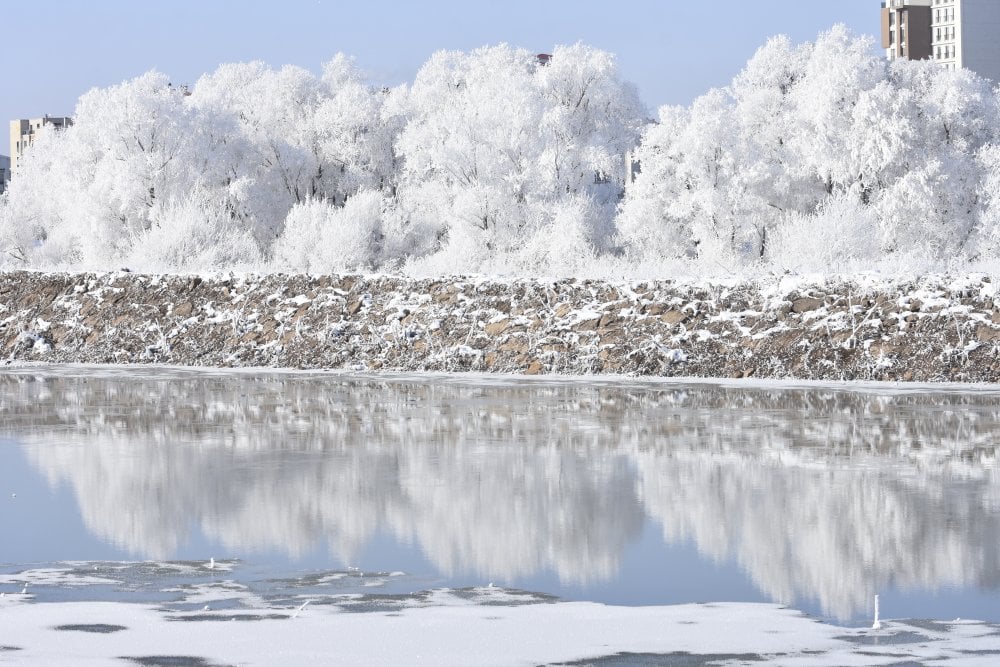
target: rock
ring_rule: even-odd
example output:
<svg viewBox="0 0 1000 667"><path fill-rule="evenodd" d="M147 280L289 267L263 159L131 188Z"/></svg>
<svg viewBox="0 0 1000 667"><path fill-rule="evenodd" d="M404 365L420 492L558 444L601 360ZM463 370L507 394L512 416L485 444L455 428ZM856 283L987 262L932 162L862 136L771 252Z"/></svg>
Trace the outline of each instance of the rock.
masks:
<svg viewBox="0 0 1000 667"><path fill-rule="evenodd" d="M184 318L190 316L193 311L194 307L193 303L189 302L184 302L174 306L173 311L173 315Z"/></svg>
<svg viewBox="0 0 1000 667"><path fill-rule="evenodd" d="M975 330L976 339L980 342L992 342L1000 340L1000 328L981 323Z"/></svg>
<svg viewBox="0 0 1000 667"><path fill-rule="evenodd" d="M616 315L614 315L606 312L600 319L598 325L598 329L606 329L621 323L621 318Z"/></svg>
<svg viewBox="0 0 1000 667"><path fill-rule="evenodd" d="M594 331L598 328L601 318L591 318L577 323L572 328L576 331L580 332L589 331Z"/></svg>
<svg viewBox="0 0 1000 667"><path fill-rule="evenodd" d="M511 339L499 346L499 350L509 352L520 354L526 353L529 348L527 344L524 340L516 339Z"/></svg>
<svg viewBox="0 0 1000 667"><path fill-rule="evenodd" d="M931 378L979 382L1000 382L1000 364L990 356L1000 340L1000 308L990 299L969 300L974 312L952 311L946 318L929 315L933 307L912 298L916 284L903 282L864 294L865 309L817 328L800 315L823 306L823 298L815 287L795 294L795 302L766 303L758 286L700 288L666 281L642 283L627 291L598 280L570 280L547 284L530 281L413 280L397 276L311 277L276 275L204 280L194 287L190 277L129 274L67 276L16 271L0 275L0 340L8 364L23 361L115 363L164 361L186 365L259 366L321 368L391 368L397 370L471 370L584 373L677 374L654 347L637 347L639 341L654 341L666 351L684 345L693 355L682 372L700 377L745 376L812 379ZM856 304L850 283L824 285L828 308L843 311L845 298ZM960 363L939 350L967 347ZM875 367L873 360L890 358L895 362L889 368ZM713 318L754 311L761 316ZM476 354L456 355L445 351L467 348Z"/></svg>
<svg viewBox="0 0 1000 667"><path fill-rule="evenodd" d="M688 318L688 315L681 311L677 310L671 310L663 313L660 317L662 322L669 325L674 325L685 322Z"/></svg>
<svg viewBox="0 0 1000 667"><path fill-rule="evenodd" d="M795 313L800 314L816 310L824 305L824 300L819 298L803 297L793 301L791 307L791 311Z"/></svg>
<svg viewBox="0 0 1000 667"><path fill-rule="evenodd" d="M509 328L510 324L510 319L505 319L500 321L487 324L485 327L485 332L492 337L501 334Z"/></svg>
<svg viewBox="0 0 1000 667"><path fill-rule="evenodd" d="M666 310L666 306L661 303L651 303L644 305L641 309L641 313L650 316L658 316L663 314Z"/></svg>

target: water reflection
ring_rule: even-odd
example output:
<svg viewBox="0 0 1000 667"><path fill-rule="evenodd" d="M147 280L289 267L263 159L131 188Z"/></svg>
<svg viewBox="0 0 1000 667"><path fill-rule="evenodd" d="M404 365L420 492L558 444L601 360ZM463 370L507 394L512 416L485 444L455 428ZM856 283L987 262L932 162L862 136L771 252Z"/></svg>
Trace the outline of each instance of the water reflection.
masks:
<svg viewBox="0 0 1000 667"><path fill-rule="evenodd" d="M325 542L343 561L351 561L379 530L418 544L440 571L511 580L551 569L565 582L593 582L614 577L626 547L636 542L648 517L657 522L667 543L690 541L713 560L738 562L763 592L776 601L816 600L826 612L844 618L867 607L874 592L890 586L931 589L947 585L996 589L1000 572L1000 476L997 465L1000 406L996 395L969 393L870 393L822 389L740 389L706 385L622 385L358 379L333 376L156 374L103 377L79 371L50 374L21 371L0 375L0 430L23 443L25 454L52 484L70 484L89 530L145 558L170 558L195 525L235 553L275 548L297 555Z"/></svg>

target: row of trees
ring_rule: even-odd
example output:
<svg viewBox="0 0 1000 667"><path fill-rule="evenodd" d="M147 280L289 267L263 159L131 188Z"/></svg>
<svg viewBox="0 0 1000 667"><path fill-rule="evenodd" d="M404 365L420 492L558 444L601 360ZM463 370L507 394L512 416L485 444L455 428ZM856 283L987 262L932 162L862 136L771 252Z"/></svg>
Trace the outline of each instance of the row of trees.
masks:
<svg viewBox="0 0 1000 667"><path fill-rule="evenodd" d="M930 62L888 62L873 54L868 39L854 39L841 27L797 47L781 36L766 43L726 90L711 91L688 108L663 107L657 124L648 127L638 152L645 172L626 197L617 223L636 259L653 262L665 257L693 257L727 266L762 263L777 268L843 271L872 266L940 268L997 257L1000 214L1000 154L994 146L1000 136L999 100L988 82L965 70L949 70Z"/></svg>
<svg viewBox="0 0 1000 667"><path fill-rule="evenodd" d="M1000 251L1000 121L997 96L984 79L929 63L887 62L873 53L872 43L837 27L810 44L795 46L783 37L767 42L726 89L710 91L688 107L662 107L657 122L650 122L634 88L622 79L610 54L582 45L557 48L546 66L526 51L502 45L466 53L438 52L424 65L412 84L388 90L369 85L349 58L337 55L318 76L298 67L270 68L260 63L225 65L200 79L188 94L154 71L112 88L91 90L79 100L72 129L40 135L0 204L0 267L119 268L171 271L241 268L309 271L384 270L568 274L750 271L758 268L844 271L876 266L917 268L993 260ZM634 155L642 170L626 190L626 155Z"/></svg>

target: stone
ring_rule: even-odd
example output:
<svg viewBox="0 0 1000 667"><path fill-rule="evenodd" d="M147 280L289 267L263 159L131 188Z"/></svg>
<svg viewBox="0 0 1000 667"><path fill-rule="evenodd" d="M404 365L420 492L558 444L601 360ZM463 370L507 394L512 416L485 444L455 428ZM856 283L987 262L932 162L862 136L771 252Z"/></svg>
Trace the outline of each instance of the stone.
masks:
<svg viewBox="0 0 1000 667"><path fill-rule="evenodd" d="M529 348L528 344L524 340L512 339L505 342L499 346L499 350L513 353L522 354L527 352Z"/></svg>
<svg viewBox="0 0 1000 667"><path fill-rule="evenodd" d="M685 322L688 318L687 314L678 310L671 310L664 313L660 316L661 321L669 325L676 325Z"/></svg>
<svg viewBox="0 0 1000 667"><path fill-rule="evenodd" d="M976 337L979 342L992 342L1000 340L1000 328L999 328L985 324L981 324L976 327L975 333Z"/></svg>
<svg viewBox="0 0 1000 667"><path fill-rule="evenodd" d="M510 325L510 319L505 319L500 321L487 324L485 327L485 332L491 336L497 336L507 330Z"/></svg>
<svg viewBox="0 0 1000 667"><path fill-rule="evenodd" d="M194 307L191 302L184 302L174 306L173 311L173 315L186 318L186 317L190 316L193 311Z"/></svg>
<svg viewBox="0 0 1000 667"><path fill-rule="evenodd" d="M557 306L555 310L555 316L558 318L562 318L567 316L573 309L572 304L568 303L562 303Z"/></svg>
<svg viewBox="0 0 1000 667"><path fill-rule="evenodd" d="M617 316L610 313L605 313L601 318L598 324L598 328L603 329L609 328L621 322L621 318Z"/></svg>
<svg viewBox="0 0 1000 667"><path fill-rule="evenodd" d="M819 298L803 297L793 301L791 307L792 312L799 314L816 310L824 305L824 300Z"/></svg>
<svg viewBox="0 0 1000 667"><path fill-rule="evenodd" d="M361 300L355 299L349 303L346 310L348 314L353 316L359 312L361 308Z"/></svg>
<svg viewBox="0 0 1000 667"><path fill-rule="evenodd" d="M536 375L541 373L543 369L542 363L536 360L530 362L525 371L525 375Z"/></svg>

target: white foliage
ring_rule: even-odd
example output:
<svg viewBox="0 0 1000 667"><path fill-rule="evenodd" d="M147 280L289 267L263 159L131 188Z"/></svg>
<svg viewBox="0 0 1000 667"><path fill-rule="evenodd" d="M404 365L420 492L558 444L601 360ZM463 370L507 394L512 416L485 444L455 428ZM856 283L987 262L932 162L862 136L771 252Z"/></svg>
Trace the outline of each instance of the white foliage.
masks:
<svg viewBox="0 0 1000 667"><path fill-rule="evenodd" d="M633 88L620 80L611 55L582 45L556 48L548 65L540 65L532 53L504 45L476 50L471 53L437 52L419 72L407 98L408 121L396 146L403 163L399 204L409 219L434 231L445 263L455 270L475 271L490 263L506 263L522 252L525 243L553 219L562 204L582 195L604 205L589 207L584 223L591 241L604 246L611 235L613 207L624 185L624 153L635 144L643 111Z"/></svg>
<svg viewBox="0 0 1000 667"><path fill-rule="evenodd" d="M541 226L527 242L519 258L522 271L558 276L576 276L588 273L599 260L589 223L594 217L593 202L581 196L558 203L554 208L551 220Z"/></svg>
<svg viewBox="0 0 1000 667"><path fill-rule="evenodd" d="M932 267L978 256L974 241L981 217L995 185L983 185L989 168L977 156L1000 137L996 96L987 82L966 71L951 71L929 62L894 62L891 66L872 52L870 39L855 39L840 25L808 45L793 48L786 38L776 38L760 49L728 88L709 92L686 109L663 107L658 124L646 130L637 155L643 169L622 205L617 222L626 255L638 264L692 257L702 272L749 271L771 264L832 272L865 258L870 268L879 263Z"/></svg>
<svg viewBox="0 0 1000 667"><path fill-rule="evenodd" d="M777 268L803 273L830 271L836 273L849 273L869 268L883 255L877 243L872 243L873 235L877 233L878 223L875 212L847 194L825 201L814 215L793 214L780 226L773 241L772 259Z"/></svg>
<svg viewBox="0 0 1000 667"><path fill-rule="evenodd" d="M141 233L132 245L124 264L132 270L155 273L217 271L239 268L250 270L260 267L261 255L255 240L248 231L239 227L224 204L201 195L160 207L155 211L150 229Z"/></svg>
<svg viewBox="0 0 1000 667"><path fill-rule="evenodd" d="M260 62L223 65L200 78L189 94L156 71L81 97L70 129L40 132L0 205L0 268L139 268L172 272L263 264L290 271L388 270L575 275L598 272L649 276L680 270L711 274L780 269L834 271L884 267L942 268L995 261L1000 251L1000 104L989 83L967 71L949 71L929 62L888 62L874 53L871 42L837 26L810 44L794 45L784 36L767 41L726 88L711 90L687 107L662 107L651 124L633 87L621 79L613 55L581 44L556 47L545 66L530 52L505 45L433 54L410 85L389 90L370 85L351 59L338 53L318 75L296 66L273 68ZM642 171L625 192L626 156L634 152Z"/></svg>
<svg viewBox="0 0 1000 667"><path fill-rule="evenodd" d="M283 234L275 243L274 262L276 267L313 273L370 270L378 264L382 240L383 197L376 191L362 191L348 200L342 208L322 200L308 200L294 206L287 217Z"/></svg>

